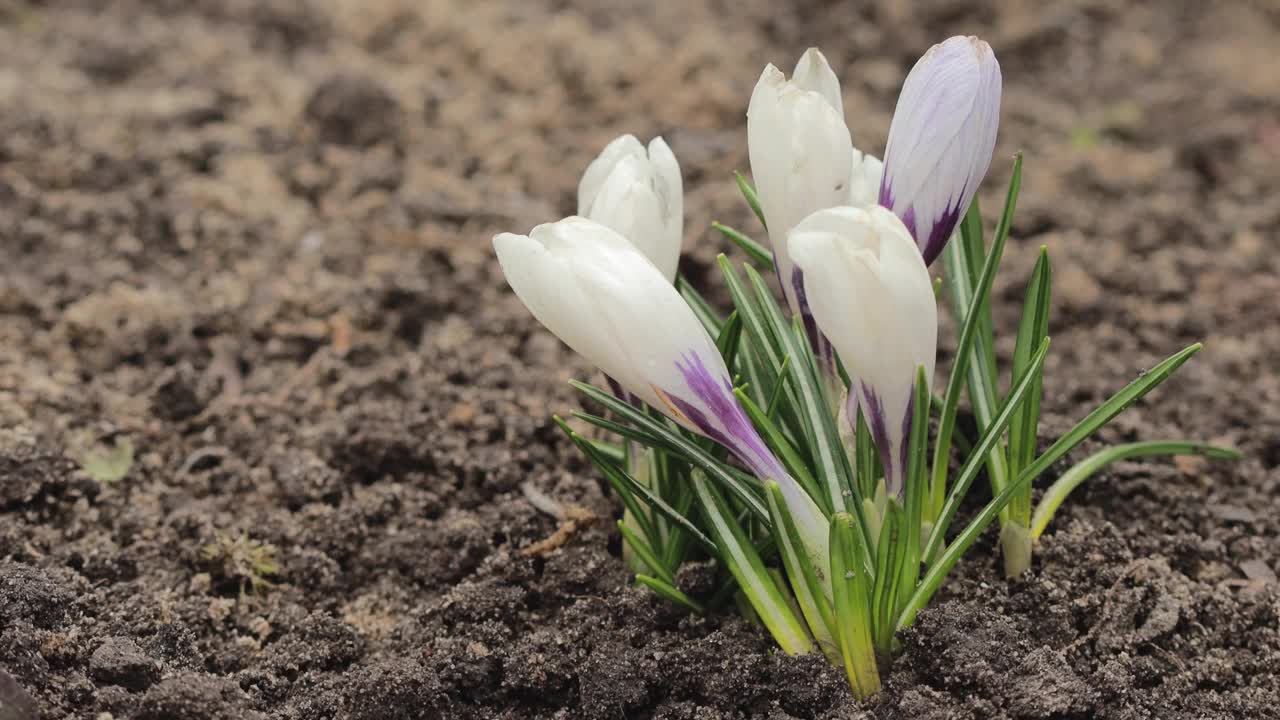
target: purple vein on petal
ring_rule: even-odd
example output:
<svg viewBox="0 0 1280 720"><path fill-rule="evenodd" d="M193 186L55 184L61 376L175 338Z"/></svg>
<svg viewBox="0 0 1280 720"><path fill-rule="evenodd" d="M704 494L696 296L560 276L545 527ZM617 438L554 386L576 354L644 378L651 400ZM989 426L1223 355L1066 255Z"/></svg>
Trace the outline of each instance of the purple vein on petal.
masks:
<svg viewBox="0 0 1280 720"><path fill-rule="evenodd" d="M899 450L899 467L904 479L903 484L903 492L905 496L905 479L909 466L910 439L913 421L915 396L913 392L909 397L902 425L902 438Z"/></svg>
<svg viewBox="0 0 1280 720"><path fill-rule="evenodd" d="M761 479L785 480L789 476L754 428L734 396L731 384L727 376L715 377L697 353L691 352L686 354L676 363L689 389L699 402L695 404L669 392L663 392L662 397L669 402L693 425L712 439L728 448ZM710 412L710 418L704 410Z"/></svg>
<svg viewBox="0 0 1280 720"><path fill-rule="evenodd" d="M803 273L799 267L794 267L791 276L791 285L795 296L805 332L822 372L832 372L834 368L834 350L831 344L819 329L808 302L803 282Z"/></svg>
<svg viewBox="0 0 1280 720"><path fill-rule="evenodd" d="M958 200L956 205L948 206L932 225L928 236L922 244L922 252L926 265L931 264L942 251L946 243L950 238L959 220L961 212ZM912 217L913 222L904 224L915 234L914 217Z"/></svg>
<svg viewBox="0 0 1280 720"><path fill-rule="evenodd" d="M884 406L878 394L864 382L859 382L864 403L864 413L875 444L879 450L885 478L888 496L901 498L903 494L902 480L896 464L901 460L893 454Z"/></svg>
<svg viewBox="0 0 1280 720"><path fill-rule="evenodd" d="M887 154L883 160L886 171L879 190L878 204L888 209L893 210L893 194L887 170L890 166L890 159Z"/></svg>

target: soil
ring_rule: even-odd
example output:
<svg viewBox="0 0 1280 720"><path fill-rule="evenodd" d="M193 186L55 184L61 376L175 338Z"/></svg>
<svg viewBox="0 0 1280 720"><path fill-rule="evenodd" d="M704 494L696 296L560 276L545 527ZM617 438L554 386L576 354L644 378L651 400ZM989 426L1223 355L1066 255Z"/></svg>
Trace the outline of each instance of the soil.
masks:
<svg viewBox="0 0 1280 720"><path fill-rule="evenodd" d="M879 3L692 0L684 3L427 0L1 0L0 5L0 630L0 718L364 719L1266 718L1280 713L1280 330L1275 325L1280 286L1280 91L1274 70L1280 8L1275 2L1109 4L1095 0ZM686 273L712 293L721 241L705 229L713 218L755 231L729 173L747 167L743 112L764 62L788 68L807 45L820 45L841 74L855 144L880 153L903 73L928 45L954 33L980 33L998 51L1006 84L1000 143L983 199L995 207L1015 149L1026 151L1026 181L996 300L1002 355L1009 356L1022 284L1042 243L1051 249L1057 278L1043 433L1048 440L1143 368L1194 340L1207 348L1166 385L1088 444L1185 435L1236 446L1246 460L1120 463L1072 496L1043 539L1030 574L1004 581L990 532L906 636L880 696L860 706L824 659L781 656L763 631L729 614L689 615L630 586L611 519L621 510L550 420L579 402L565 381L592 371L534 322L503 283L488 238L571 213L578 172L617 133L664 134L683 164L688 197ZM681 580L696 586L708 569L689 566ZM128 470L112 478L111 455Z"/></svg>

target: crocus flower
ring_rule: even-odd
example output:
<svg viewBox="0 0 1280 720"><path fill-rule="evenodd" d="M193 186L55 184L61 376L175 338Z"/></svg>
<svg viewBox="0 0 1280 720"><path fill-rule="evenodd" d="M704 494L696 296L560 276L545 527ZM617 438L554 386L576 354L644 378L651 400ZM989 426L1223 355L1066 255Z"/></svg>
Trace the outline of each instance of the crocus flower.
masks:
<svg viewBox="0 0 1280 720"><path fill-rule="evenodd" d="M922 365L931 379L935 364L938 310L928 270L911 234L900 219L882 206L868 209L845 207L822 210L808 217L793 229L788 242L794 262L802 269L807 296L820 329L832 343L856 384L856 399L864 413L881 456L888 493L903 497L916 370Z"/></svg>
<svg viewBox="0 0 1280 720"><path fill-rule="evenodd" d="M683 237L683 198L681 172L675 156L661 137L654 138L646 149L633 135L622 135L610 142L584 172L578 187L578 214L607 226L629 240L654 263L669 281L675 278Z"/></svg>
<svg viewBox="0 0 1280 720"><path fill-rule="evenodd" d="M899 216L915 238L927 265L931 263L941 252L970 203L989 167L997 132L1002 84L999 65L989 45L977 38L956 36L930 48L911 70L900 93L888 137L879 202Z"/></svg>
<svg viewBox="0 0 1280 720"><path fill-rule="evenodd" d="M853 147L844 120L838 79L819 50L811 48L801 57L790 81L771 63L764 69L750 100L747 117L748 145L752 174L767 226L780 283L793 313L809 318L803 302L803 285L786 247L789 229L814 211L848 203Z"/></svg>
<svg viewBox="0 0 1280 720"><path fill-rule="evenodd" d="M730 449L758 478L777 480L814 559L826 558L828 523L810 497L788 473L759 436L733 394L730 376L714 342L676 289L637 247L617 232L597 222L578 217L536 226L528 236L505 233L494 236L494 246L507 281L535 318L626 390L687 428L710 438Z"/></svg>

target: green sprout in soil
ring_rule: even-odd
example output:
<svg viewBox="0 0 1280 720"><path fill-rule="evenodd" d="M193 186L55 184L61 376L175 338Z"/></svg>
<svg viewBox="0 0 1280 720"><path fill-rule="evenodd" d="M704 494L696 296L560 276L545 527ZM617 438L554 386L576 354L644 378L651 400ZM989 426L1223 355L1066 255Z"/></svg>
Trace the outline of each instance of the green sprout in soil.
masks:
<svg viewBox="0 0 1280 720"><path fill-rule="evenodd" d="M108 485L123 479L128 473L134 463L134 447L129 437L118 437L112 446L95 445L83 451L77 460L82 470L98 483Z"/></svg>
<svg viewBox="0 0 1280 720"><path fill-rule="evenodd" d="M1170 377L1200 346L1182 348L1117 392L1041 451L1039 432L1044 364L1050 345L1051 265L1044 247L1027 281L1011 364L1002 383L993 331L991 290L1009 237L1022 180L1022 156L1015 157L1002 211L988 236L975 196L994 153L1002 77L991 47L974 37L955 37L930 49L908 74L898 100L883 162L852 147L837 77L817 49L804 53L790 80L769 64L753 92L747 111L748 147L755 186L740 174L735 180L768 236L771 248L719 222L712 226L744 251L746 263L718 262L733 308L722 313L676 272L683 238L683 187L678 161L660 137L645 146L628 134L609 144L585 171L578 189L578 216L535 227L528 236L500 233L493 241L508 283L537 319L604 372L609 390L573 382L604 414L574 412L576 419L616 439L589 438L558 417L557 422L618 493L624 509L619 528L638 583L695 613L734 607L764 625L787 654L821 652L846 672L855 696L865 698L880 690L880 673L898 650L897 633L913 624L955 566L990 525L998 523L1006 573L1013 577L1031 568L1033 545L1067 495L1108 463L1139 456L1189 454L1234 459L1236 452L1192 441L1141 442L1107 448L1064 471L1033 506L1032 484L1098 430ZM954 359L942 386L934 386L939 295L944 296L959 329ZM716 590L694 597L676 584L680 565L713 558L721 574ZM991 488L989 502L957 524L958 511L980 475ZM957 418L966 400L977 428L976 438L962 433ZM943 292L929 271L937 258L946 272ZM782 302L764 278L776 273Z"/></svg>
<svg viewBox="0 0 1280 720"><path fill-rule="evenodd" d="M211 573L238 584L241 598L249 592L258 594L266 591L272 584L267 578L278 575L279 565L275 558L276 549L273 545L252 540L245 532L235 537L218 531L212 542L201 547L201 558L210 565Z"/></svg>

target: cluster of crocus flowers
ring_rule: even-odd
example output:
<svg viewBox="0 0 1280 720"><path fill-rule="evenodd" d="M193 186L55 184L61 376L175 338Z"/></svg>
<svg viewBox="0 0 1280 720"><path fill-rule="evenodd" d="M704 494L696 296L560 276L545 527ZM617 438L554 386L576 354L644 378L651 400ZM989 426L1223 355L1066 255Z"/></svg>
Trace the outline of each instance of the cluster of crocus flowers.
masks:
<svg viewBox="0 0 1280 720"><path fill-rule="evenodd" d="M823 54L812 48L802 55L789 81L773 64L764 69L746 110L750 161L783 293L793 313L804 321L815 354L822 358L833 344L853 384L848 388L850 406L863 408L880 452L888 494L901 497L913 383L918 366L933 374L937 330L936 305L927 267L979 184L991 159L1000 99L1000 70L987 43L958 36L930 49L908 75L890 129L887 164L853 147L845 121L839 81ZM730 376L712 340L672 284L682 244L682 183L678 161L661 137L645 145L629 134L610 143L586 169L578 190L578 216L536 227L530 235L500 234L493 241L509 284L538 320L603 371L612 382L682 425L727 447L762 481L778 480L797 518L815 518L816 508L760 439L734 396ZM815 529L811 549L818 555L826 546Z"/></svg>
<svg viewBox="0 0 1280 720"><path fill-rule="evenodd" d="M771 64L763 70L746 110L753 188L740 178L744 194L764 223L773 252L730 227L715 226L747 252L746 283L724 255L719 260L735 312L724 318L677 273L683 238L683 184L676 156L660 137L645 145L629 134L612 141L587 168L579 184L577 215L535 227L529 235L499 234L493 242L509 285L539 321L603 372L612 392L577 384L606 414L575 412L576 418L621 439L620 445L585 436L558 416L557 422L618 493L626 511L619 527L637 583L697 613L733 597L763 623L787 654L819 650L845 669L855 696L867 697L880 687L879 667L963 554L998 516L1007 573L1028 567L1033 540L1068 493L1104 464L1129 457L1192 452L1225 459L1235 452L1190 441L1131 443L1107 449L1064 473L1031 513L1031 481L1172 373L1199 348L1185 348L1116 393L1045 450L1038 453L1039 396L1048 340L1051 269L1043 251L1028 285L1007 393L998 389L988 308L992 283L1009 230L1021 176L1021 158L1015 159L1004 210L988 250L973 198L990 165L1000 110L1001 70L986 42L956 36L928 50L907 75L893 118L883 161L852 146L838 78L816 48L804 53L789 79ZM937 350L938 308L929 265L942 254L960 336L940 406L931 390ZM697 599L680 589L675 578L682 561L716 559L719 590ZM994 497L956 534L947 533L965 494L985 467ZM958 473L950 474L958 402L966 384L980 435L964 444ZM790 319L756 267L775 270ZM929 416L936 406L939 418L930 467Z"/></svg>
<svg viewBox="0 0 1280 720"><path fill-rule="evenodd" d="M838 80L823 54L812 48L802 56L789 80L771 64L761 74L746 111L752 173L785 303L804 328L817 372L825 376L824 411L829 413L832 391L848 392L851 419L861 412L878 449L886 494L902 503L915 401L934 369L938 313L928 269L938 234L949 235L990 163L1000 93L999 70L988 45L974 38L954 38L930 50L908 76L890 134L887 163L852 146ZM704 322L673 284L682 242L682 182L676 157L659 137L646 146L629 134L611 142L588 167L578 189L578 215L536 227L529 235L499 234L493 241L508 284L541 323L604 372L622 403L642 402L689 431L723 446L759 482L762 494L777 493L802 551L812 592L795 592L814 636L833 659L840 657L830 607L848 599L840 578L832 579L833 524L853 507L839 490L815 498L812 477L796 478L796 453L779 458L777 433L767 443L753 421L763 412L743 395ZM806 652L808 642L770 624L770 613L757 610L788 652ZM749 584L749 551L728 561L742 585ZM651 566L657 550L637 540Z"/></svg>

